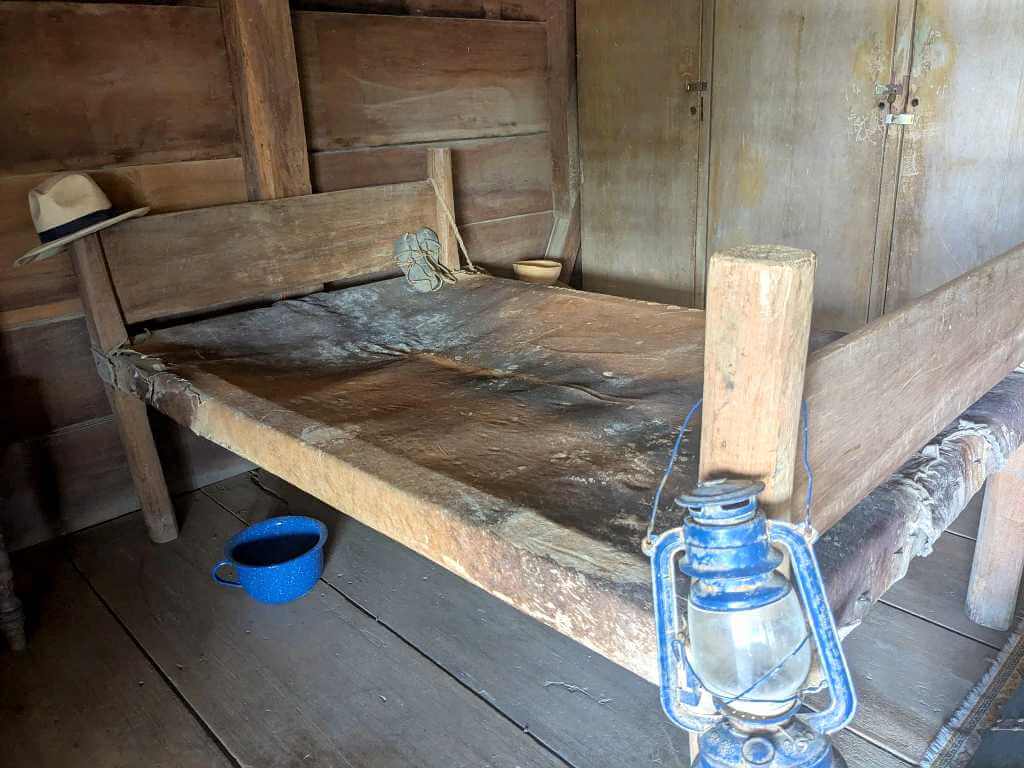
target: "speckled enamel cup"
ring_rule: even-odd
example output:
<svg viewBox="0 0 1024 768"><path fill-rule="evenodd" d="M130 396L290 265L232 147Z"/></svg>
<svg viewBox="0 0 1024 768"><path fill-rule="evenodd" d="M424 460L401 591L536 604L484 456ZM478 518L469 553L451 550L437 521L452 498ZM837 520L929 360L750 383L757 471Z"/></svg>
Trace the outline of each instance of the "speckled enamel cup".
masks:
<svg viewBox="0 0 1024 768"><path fill-rule="evenodd" d="M327 528L320 520L302 516L284 516L272 518L250 526L228 540L225 546L225 557L212 568L212 577L218 584L243 589L254 599L260 602L274 604L285 603L303 596L316 584L323 571L323 550L327 537ZM220 568L232 565L237 575L237 581L219 576Z"/></svg>

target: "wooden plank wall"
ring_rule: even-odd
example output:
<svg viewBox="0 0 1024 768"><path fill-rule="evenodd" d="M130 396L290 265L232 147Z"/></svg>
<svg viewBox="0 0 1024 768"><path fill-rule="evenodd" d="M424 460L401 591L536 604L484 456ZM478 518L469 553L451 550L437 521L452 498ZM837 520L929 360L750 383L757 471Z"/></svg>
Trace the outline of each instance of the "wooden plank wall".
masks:
<svg viewBox="0 0 1024 768"><path fill-rule="evenodd" d="M0 416L2 463L0 517L15 548L131 510L135 503L109 411L90 358L74 274L67 254L17 270L11 262L37 242L26 205L27 192L53 171L88 169L119 208L147 205L159 213L247 200L232 82L217 0L162 2L0 2L0 92L8 118L0 122L0 390L6 394ZM452 146L456 212L473 259L497 273L508 272L514 259L544 255L552 226L553 160L563 175L570 164L563 140L553 150L547 134L553 105L548 81L562 88L565 78L548 72L548 15L559 0L300 0L290 5L314 192L424 179L428 146ZM179 490L240 468L238 461L160 424L158 441L172 458L169 482Z"/></svg>

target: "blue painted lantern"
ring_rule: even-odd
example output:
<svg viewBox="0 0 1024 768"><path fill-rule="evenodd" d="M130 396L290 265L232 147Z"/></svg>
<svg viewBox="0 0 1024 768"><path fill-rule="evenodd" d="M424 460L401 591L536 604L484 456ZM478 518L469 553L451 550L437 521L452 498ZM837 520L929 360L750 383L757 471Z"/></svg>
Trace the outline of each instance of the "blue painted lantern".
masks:
<svg viewBox="0 0 1024 768"><path fill-rule="evenodd" d="M661 701L666 714L677 726L700 735L698 767L705 768L736 768L744 765L765 768L840 768L847 765L826 736L844 727L853 717L857 701L814 554L801 529L788 523L766 520L755 499L765 486L748 480L722 479L703 483L675 501L688 512L683 525L648 541L645 549L651 557L659 657ZM832 697L827 710L806 712L801 697L810 691L808 681L813 667L817 667ZM676 585L676 561L690 580L685 623L681 621ZM797 592L780 569L784 557L780 548L788 552Z"/></svg>

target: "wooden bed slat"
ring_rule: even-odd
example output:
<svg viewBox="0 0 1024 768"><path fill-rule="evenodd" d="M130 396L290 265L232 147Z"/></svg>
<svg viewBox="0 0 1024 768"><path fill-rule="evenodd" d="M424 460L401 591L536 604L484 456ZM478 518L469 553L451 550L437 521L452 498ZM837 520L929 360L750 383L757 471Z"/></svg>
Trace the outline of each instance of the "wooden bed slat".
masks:
<svg viewBox="0 0 1024 768"><path fill-rule="evenodd" d="M422 181L268 201L238 204L139 218L103 233L103 246L125 320L130 323L192 313L335 280L348 279L393 268L393 241L402 234L425 226L436 227L436 197L429 182Z"/></svg>
<svg viewBox="0 0 1024 768"><path fill-rule="evenodd" d="M1024 358L1024 244L811 355L807 368L805 394L810 410L810 461L816 472L813 520L819 531L828 529L931 439L1019 365ZM797 486L805 481L801 470Z"/></svg>

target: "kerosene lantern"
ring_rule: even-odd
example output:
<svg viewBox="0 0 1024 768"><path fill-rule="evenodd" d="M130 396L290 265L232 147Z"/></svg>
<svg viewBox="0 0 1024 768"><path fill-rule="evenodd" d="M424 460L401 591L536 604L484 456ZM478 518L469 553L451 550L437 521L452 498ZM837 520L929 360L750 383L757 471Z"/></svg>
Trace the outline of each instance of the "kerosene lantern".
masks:
<svg viewBox="0 0 1024 768"><path fill-rule="evenodd" d="M659 657L661 701L666 714L679 727L700 734L698 766L702 768L843 768L846 764L826 736L844 727L853 717L857 701L814 554L800 527L768 519L758 509L757 496L765 486L748 480L720 479L702 483L692 492L675 500L687 512L683 525L648 541L646 548L651 558ZM802 705L812 667L816 662L832 697L827 710L807 712ZM685 625L680 619L676 588L676 560L680 551L679 567L690 579ZM793 585L780 569L784 558L780 547L789 553Z"/></svg>

